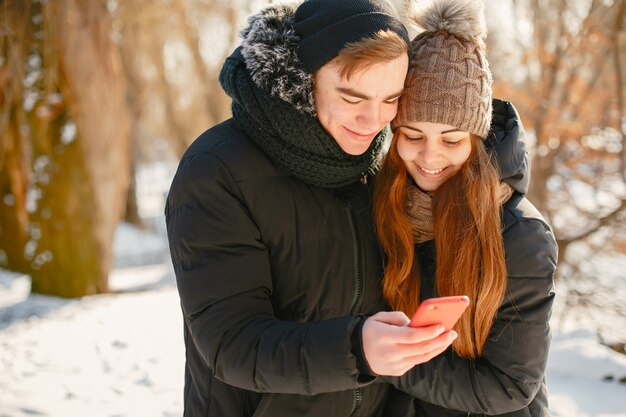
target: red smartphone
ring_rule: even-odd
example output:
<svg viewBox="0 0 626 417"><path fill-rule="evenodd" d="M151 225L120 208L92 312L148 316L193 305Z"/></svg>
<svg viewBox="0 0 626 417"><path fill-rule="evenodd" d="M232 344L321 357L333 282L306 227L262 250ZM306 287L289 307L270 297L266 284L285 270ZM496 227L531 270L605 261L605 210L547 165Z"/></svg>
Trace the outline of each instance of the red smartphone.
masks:
<svg viewBox="0 0 626 417"><path fill-rule="evenodd" d="M454 326L470 303L468 296L449 296L445 297L433 298L425 300L421 303L410 321L409 326L414 327L423 327L438 324L444 325L445 331L450 331Z"/></svg>

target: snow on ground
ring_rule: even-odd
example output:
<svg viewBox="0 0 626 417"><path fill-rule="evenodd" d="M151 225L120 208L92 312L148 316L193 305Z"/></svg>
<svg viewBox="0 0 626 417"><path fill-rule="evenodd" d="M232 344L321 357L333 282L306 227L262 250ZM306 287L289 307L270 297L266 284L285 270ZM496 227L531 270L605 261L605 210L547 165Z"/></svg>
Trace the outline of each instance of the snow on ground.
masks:
<svg viewBox="0 0 626 417"><path fill-rule="evenodd" d="M582 329L563 334L558 334L553 337L549 361L547 380L550 396L551 408L555 416L563 417L574 416L592 416L603 417L626 416L626 383L618 383L619 378L626 378L626 356L618 354L609 348L598 343L594 333L586 329ZM613 380L604 380L610 376Z"/></svg>
<svg viewBox="0 0 626 417"><path fill-rule="evenodd" d="M181 333L182 327L177 296L173 288L118 296L110 295L85 298L76 302L59 302L49 297L31 297L24 304L35 304L40 313L0 329L0 417L34 416L83 417L141 416L180 416L182 408L182 389L183 349Z"/></svg>
<svg viewBox="0 0 626 417"><path fill-rule="evenodd" d="M626 256L594 256L582 265L585 275L590 278L574 283L563 281L557 282L556 289L557 294L551 322L553 334L547 372L547 380L551 410L554 417L626 417L626 355L618 353L599 342L626 343L626 318L623 314L626 297ZM578 292L587 293L589 305L566 306L568 287L574 287Z"/></svg>
<svg viewBox="0 0 626 417"><path fill-rule="evenodd" d="M115 294L93 296L70 300L28 294L30 285L28 277L0 270L0 417L50 416L55 417L180 417L182 413L184 351L179 303L172 270L167 260L167 246L164 238L123 224L116 235L116 269L109 280ZM556 417L626 417L626 384L618 381L626 376L626 357L598 343L593 320L602 320L594 315L572 312L563 315L562 302L555 307L554 328L562 329L554 335L547 372L552 414ZM617 288L626 287L622 272L626 263L625 257L602 260L602 277L619 280ZM624 317L609 320L602 330L623 342ZM158 262L150 265L137 266L137 258L143 263ZM618 291L614 295L623 299Z"/></svg>
<svg viewBox="0 0 626 417"><path fill-rule="evenodd" d="M158 417L181 416L184 356L180 308L171 266L163 261L167 258L167 244L162 237L123 224L115 236L116 265L132 264L129 253L145 260L159 260L160 264L119 268L110 276L110 284L115 294L92 296L71 300L28 294L30 286L29 278L0 270L0 417L44 416L59 417Z"/></svg>

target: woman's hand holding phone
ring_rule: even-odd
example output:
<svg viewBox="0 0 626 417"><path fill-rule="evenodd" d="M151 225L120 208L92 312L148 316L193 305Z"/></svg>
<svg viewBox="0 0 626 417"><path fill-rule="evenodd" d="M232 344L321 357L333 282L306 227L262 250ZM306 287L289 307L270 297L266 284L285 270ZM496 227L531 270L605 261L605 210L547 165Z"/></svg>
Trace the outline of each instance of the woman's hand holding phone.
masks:
<svg viewBox="0 0 626 417"><path fill-rule="evenodd" d="M372 371L379 375L398 376L403 374L413 367L430 360L445 351L456 338L457 334L452 329L469 304L469 298L465 296L453 296L428 299L422 302L410 321L403 312L381 312L368 318L364 324L362 333L364 354Z"/></svg>
<svg viewBox="0 0 626 417"><path fill-rule="evenodd" d="M418 364L426 362L445 351L456 337L456 331L446 331L442 325L435 325L424 327L408 327L410 320L403 312L380 312L368 318L362 328L363 350L367 361L373 372L379 375L394 376L402 375Z"/></svg>

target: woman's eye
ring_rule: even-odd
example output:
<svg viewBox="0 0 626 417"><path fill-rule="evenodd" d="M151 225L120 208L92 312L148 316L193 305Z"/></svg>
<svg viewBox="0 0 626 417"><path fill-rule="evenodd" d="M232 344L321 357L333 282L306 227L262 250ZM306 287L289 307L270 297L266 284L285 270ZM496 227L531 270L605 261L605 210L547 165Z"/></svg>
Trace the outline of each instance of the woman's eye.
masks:
<svg viewBox="0 0 626 417"><path fill-rule="evenodd" d="M389 100L386 100L385 103L388 104L396 104L398 102L399 98L399 97Z"/></svg>
<svg viewBox="0 0 626 417"><path fill-rule="evenodd" d="M359 100L355 101L349 100L343 97L341 97L343 101L347 103L347 104L354 105L358 104L362 101Z"/></svg>
<svg viewBox="0 0 626 417"><path fill-rule="evenodd" d="M453 147L459 145L459 143L462 141L460 140L455 141L449 140L445 140L444 138L443 142L448 146Z"/></svg>

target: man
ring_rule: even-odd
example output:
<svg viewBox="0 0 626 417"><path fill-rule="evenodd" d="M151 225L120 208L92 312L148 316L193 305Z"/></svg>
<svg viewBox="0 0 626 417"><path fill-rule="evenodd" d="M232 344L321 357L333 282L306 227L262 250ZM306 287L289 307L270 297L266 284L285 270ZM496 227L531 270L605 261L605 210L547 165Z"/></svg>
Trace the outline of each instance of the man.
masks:
<svg viewBox="0 0 626 417"><path fill-rule="evenodd" d="M388 387L374 382L376 374L398 375L446 350L454 336L436 327L413 329L405 326L409 319L402 313L384 311L380 285L382 259L374 234L369 207L370 183L389 121L394 118L408 66L409 38L393 7L384 0L308 0L297 8L274 6L251 18L242 44L225 63L219 79L233 101L233 118L204 132L183 156L167 200L166 215L171 250L183 312L186 349L185 416L379 416Z"/></svg>

